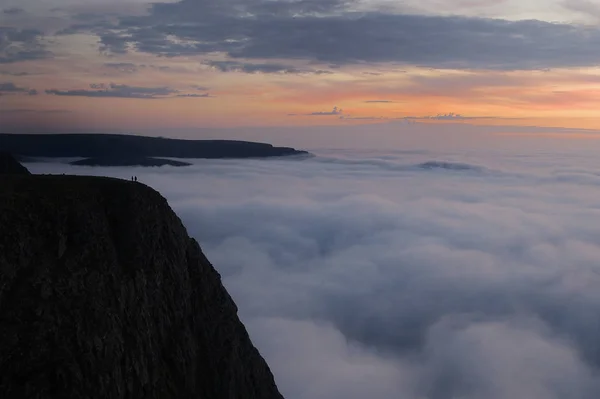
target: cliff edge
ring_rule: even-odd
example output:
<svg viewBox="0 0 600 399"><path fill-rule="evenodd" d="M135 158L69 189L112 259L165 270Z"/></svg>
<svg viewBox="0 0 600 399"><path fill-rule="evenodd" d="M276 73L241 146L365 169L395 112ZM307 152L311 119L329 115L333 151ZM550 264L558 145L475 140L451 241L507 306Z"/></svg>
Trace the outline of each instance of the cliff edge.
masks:
<svg viewBox="0 0 600 399"><path fill-rule="evenodd" d="M222 284L220 276L205 257L196 241L190 238L181 222L160 194L143 184L109 178L13 174L0 176L0 359L0 398L120 398L281 399L269 367L253 345L237 314L236 306Z"/></svg>
<svg viewBox="0 0 600 399"><path fill-rule="evenodd" d="M8 174L29 175L30 173L27 168L20 164L12 155L7 152L0 151L0 175Z"/></svg>

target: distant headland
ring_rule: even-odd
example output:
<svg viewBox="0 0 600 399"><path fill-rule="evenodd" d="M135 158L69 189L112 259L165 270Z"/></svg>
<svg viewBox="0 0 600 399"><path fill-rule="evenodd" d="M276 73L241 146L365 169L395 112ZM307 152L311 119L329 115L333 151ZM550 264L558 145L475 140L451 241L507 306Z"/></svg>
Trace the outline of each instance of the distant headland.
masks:
<svg viewBox="0 0 600 399"><path fill-rule="evenodd" d="M75 165L106 166L160 166L164 165L181 166L190 165L185 162L169 160L160 158L200 158L211 159L234 158L260 158L302 155L309 155L308 152L286 147L278 147L265 143L230 140L189 140L155 137L114 134L8 134L0 134L0 148L22 159L30 160L35 157L54 158L82 157L87 159L71 163Z"/></svg>
<svg viewBox="0 0 600 399"><path fill-rule="evenodd" d="M176 167L189 166L193 164L174 160L150 157L137 157L104 157L86 158L81 160L69 162L71 165L78 166L143 166L147 167L156 166L163 166L167 165Z"/></svg>

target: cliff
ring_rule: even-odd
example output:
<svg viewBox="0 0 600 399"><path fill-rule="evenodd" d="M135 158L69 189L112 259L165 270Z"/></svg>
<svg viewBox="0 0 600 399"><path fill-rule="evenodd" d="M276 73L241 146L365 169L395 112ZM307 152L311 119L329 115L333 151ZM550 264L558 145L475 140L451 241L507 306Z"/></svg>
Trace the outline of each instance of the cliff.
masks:
<svg viewBox="0 0 600 399"><path fill-rule="evenodd" d="M236 305L223 286L219 275L204 255L197 242L189 237L182 223L159 193L140 183L100 177L3 175L0 179L0 351L0 398L67 398L246 399L282 399L268 366L252 343L237 315Z"/></svg>
<svg viewBox="0 0 600 399"><path fill-rule="evenodd" d="M192 158L250 158L273 157L309 154L304 151L300 151L287 147L274 147L272 144L231 140L187 140L129 135L109 134L0 134L0 148L23 157L54 157L119 158L140 157Z"/></svg>
<svg viewBox="0 0 600 399"><path fill-rule="evenodd" d="M14 174L29 175L30 173L27 168L23 166L12 156L6 152L0 152L0 175L5 174Z"/></svg>

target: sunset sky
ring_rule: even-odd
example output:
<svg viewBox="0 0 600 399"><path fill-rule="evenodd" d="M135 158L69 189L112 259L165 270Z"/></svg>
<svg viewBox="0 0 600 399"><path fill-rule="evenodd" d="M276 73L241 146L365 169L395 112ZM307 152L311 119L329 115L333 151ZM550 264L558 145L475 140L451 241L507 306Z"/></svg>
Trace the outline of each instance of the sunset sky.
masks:
<svg viewBox="0 0 600 399"><path fill-rule="evenodd" d="M500 126L534 126L600 130L600 2L584 0L366 0L187 0L152 3L145 0L44 0L0 0L0 131L148 131L152 129L315 126L400 123L452 123Z"/></svg>

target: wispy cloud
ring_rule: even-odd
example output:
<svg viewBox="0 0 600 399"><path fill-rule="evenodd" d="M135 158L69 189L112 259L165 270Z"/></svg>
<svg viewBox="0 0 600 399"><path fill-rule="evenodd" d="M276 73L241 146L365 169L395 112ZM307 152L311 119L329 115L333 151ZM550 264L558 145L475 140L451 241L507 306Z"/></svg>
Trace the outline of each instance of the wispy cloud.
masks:
<svg viewBox="0 0 600 399"><path fill-rule="evenodd" d="M33 75L37 75L37 73L23 72L4 71L0 71L0 75L4 75L18 77L29 76Z"/></svg>
<svg viewBox="0 0 600 399"><path fill-rule="evenodd" d="M577 12L584 15L592 17L597 20L600 20L600 6L597 2L593 2L589 0L565 0L561 3L566 9Z"/></svg>
<svg viewBox="0 0 600 399"><path fill-rule="evenodd" d="M9 82L3 82L5 83L0 83L0 91L3 92L24 92L28 91L28 89L23 87L19 87L14 84L15 83Z"/></svg>
<svg viewBox="0 0 600 399"><path fill-rule="evenodd" d="M340 119L347 120L369 120L373 121L382 120L390 120L390 118L382 116L358 116L346 115L342 115L341 114Z"/></svg>
<svg viewBox="0 0 600 399"><path fill-rule="evenodd" d="M62 109L46 109L48 110L40 109L33 109L17 108L15 109L0 109L0 114L53 114L70 113L73 111Z"/></svg>
<svg viewBox="0 0 600 399"><path fill-rule="evenodd" d="M0 27L0 64L7 64L42 59L51 57L52 53L47 50L45 44L42 40L43 32L36 29L20 29L12 27L5 27Z"/></svg>
<svg viewBox="0 0 600 399"><path fill-rule="evenodd" d="M149 70L162 72L181 73L190 71L186 69L170 66L147 64L138 64L127 62L110 62L102 64L106 67L124 73L135 73L140 72L145 70Z"/></svg>
<svg viewBox="0 0 600 399"><path fill-rule="evenodd" d="M139 68L136 64L124 62L120 62L118 63L105 63L104 66L108 68L114 69L120 72L130 73L134 73L138 71L140 69Z"/></svg>
<svg viewBox="0 0 600 399"><path fill-rule="evenodd" d="M0 95L7 94L21 94L36 95L38 94L37 90L26 87L20 87L16 85L12 82L0 82Z"/></svg>
<svg viewBox="0 0 600 399"><path fill-rule="evenodd" d="M440 114L429 116L407 116L402 119L425 120L431 120L452 121L470 120L483 119L503 119L503 118L491 116L464 116L460 114L450 113L445 114Z"/></svg>
<svg viewBox="0 0 600 399"><path fill-rule="evenodd" d="M288 116L338 116L343 114L343 110L336 106L334 107L333 107L332 111L320 111L309 113L300 114L292 113L288 114Z"/></svg>
<svg viewBox="0 0 600 399"><path fill-rule="evenodd" d="M182 94L176 95L176 97L180 97L195 98L214 98L214 96L213 96L208 93L203 93L205 94Z"/></svg>
<svg viewBox="0 0 600 399"><path fill-rule="evenodd" d="M4 9L3 8L2 13L8 15L13 15L24 14L25 12L25 10L21 8L17 7L13 7L11 8Z"/></svg>
<svg viewBox="0 0 600 399"><path fill-rule="evenodd" d="M310 115L314 115L318 116L323 115L339 115L343 114L343 110L336 106L331 110L333 111L325 112L315 112L308 114Z"/></svg>
<svg viewBox="0 0 600 399"><path fill-rule="evenodd" d="M252 73L276 74L315 74L319 75L328 74L332 74L333 72L325 70L318 70L306 68L298 68L290 65L277 63L258 63L234 61L217 61L209 60L204 62L205 65L222 72L238 72L254 74Z"/></svg>
<svg viewBox="0 0 600 399"><path fill-rule="evenodd" d="M62 90L52 89L46 90L47 94L62 96L76 96L102 98L125 98L150 99L165 98L165 97L178 92L179 91L166 87L142 87L130 86L122 84L90 84L90 88L94 90L83 89L71 90Z"/></svg>

